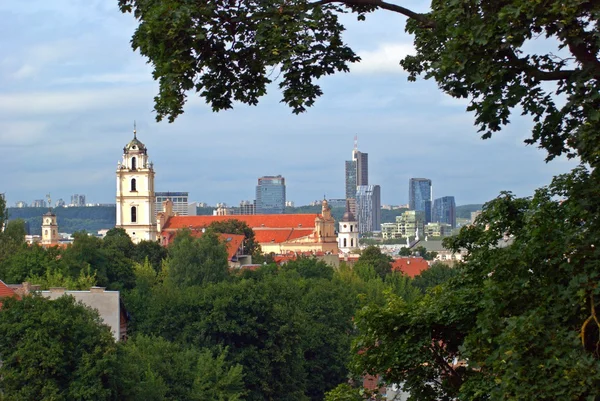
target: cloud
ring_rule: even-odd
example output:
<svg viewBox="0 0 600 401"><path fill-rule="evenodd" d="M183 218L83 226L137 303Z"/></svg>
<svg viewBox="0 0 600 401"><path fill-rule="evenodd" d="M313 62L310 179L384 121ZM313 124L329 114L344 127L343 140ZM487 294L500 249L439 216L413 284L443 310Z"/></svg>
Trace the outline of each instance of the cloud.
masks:
<svg viewBox="0 0 600 401"><path fill-rule="evenodd" d="M377 49L372 51L366 50L358 51L358 55L361 57L361 61L351 66L351 72L367 74L380 73L385 73L404 74L405 72L399 64L400 60L406 56L414 53L414 48L411 44L405 43L384 43L379 45Z"/></svg>
<svg viewBox="0 0 600 401"><path fill-rule="evenodd" d="M148 85L135 88L127 87L100 89L95 88L76 90L50 91L7 93L0 94L0 115L7 115L20 116L68 114L78 112L110 108L114 110L120 107L130 107L130 105L142 102L146 104L150 103L155 90L153 86Z"/></svg>

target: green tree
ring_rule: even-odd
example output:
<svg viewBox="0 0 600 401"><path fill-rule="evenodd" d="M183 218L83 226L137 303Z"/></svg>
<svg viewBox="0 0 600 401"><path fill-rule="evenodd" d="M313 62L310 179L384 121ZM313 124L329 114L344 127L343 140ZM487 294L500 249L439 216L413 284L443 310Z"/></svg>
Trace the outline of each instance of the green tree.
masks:
<svg viewBox="0 0 600 401"><path fill-rule="evenodd" d="M132 258L138 263L144 263L147 257L152 267L158 272L161 270L162 261L168 257L168 252L166 247L162 246L156 241L144 241L139 242L135 247Z"/></svg>
<svg viewBox="0 0 600 401"><path fill-rule="evenodd" d="M368 266L372 267L374 271L377 275L383 279L385 276L391 272L391 268L392 258L389 256L382 253L379 247L375 246L369 246L362 251L360 256L358 260L355 265L355 269L360 270L365 267Z"/></svg>
<svg viewBox="0 0 600 401"><path fill-rule="evenodd" d="M126 233L125 229L121 228L111 228L106 234L102 241L102 245L105 250L107 250L109 254L118 253L122 255L127 258L132 258L133 256L135 246L130 236Z"/></svg>
<svg viewBox="0 0 600 401"><path fill-rule="evenodd" d="M597 285L599 252L596 244L600 239L598 191L600 180L597 170L578 168L574 172L556 177L549 187L538 190L532 198L517 198L507 192L485 205L477 224L462 228L458 236L446 240L446 246L455 251L467 249L466 263L458 265L455 276L427 293L423 299L411 304L392 297L384 307L371 307L360 312L356 321L362 335L356 342L354 368L356 372L380 373L388 382L403 383L415 399L449 399L480 400L483 393L493 400L508 399L597 399L600 395L600 362L598 355L600 332L596 311L600 306L600 291ZM511 242L505 242L505 236L511 236ZM452 360L469 363L452 364Z"/></svg>
<svg viewBox="0 0 600 401"><path fill-rule="evenodd" d="M102 239L89 235L85 232L78 232L73 234L73 243L68 246L62 253L62 259L66 265L71 277L75 277L79 276L80 272L91 268L91 273L96 275L99 285L106 286L110 285L110 280L108 276L109 264L109 260L102 246Z"/></svg>
<svg viewBox="0 0 600 401"><path fill-rule="evenodd" d="M458 273L458 269L455 269L441 262L436 262L413 279L413 285L418 288L423 292L424 292L428 289L444 283L454 276Z"/></svg>
<svg viewBox="0 0 600 401"><path fill-rule="evenodd" d="M220 240L217 234L211 230L207 230L200 238L194 238L189 230L179 230L173 242L169 247L169 252L170 256L169 263L170 267L169 278L175 285L184 286L201 285L205 283L222 281L228 277L228 254L225 246Z"/></svg>
<svg viewBox="0 0 600 401"><path fill-rule="evenodd" d="M240 365L230 366L225 360L226 352L222 352L214 358L209 350L201 350L169 342L160 337L151 337L138 335L119 345L118 354L117 382L119 399L128 401L175 400L212 400L233 401L240 400L243 393L243 380L242 369Z"/></svg>
<svg viewBox="0 0 600 401"><path fill-rule="evenodd" d="M103 400L113 399L113 376L116 353L114 340L107 325L102 325L97 312L75 302L74 298L66 296L53 301L37 296L29 296L22 299L4 299L0 316L0 392L4 400L54 400L58 399Z"/></svg>
<svg viewBox="0 0 600 401"><path fill-rule="evenodd" d="M342 12L353 11L361 21L369 11L384 10L409 17L405 29L413 35L416 54L407 56L400 63L409 73L409 81L421 76L435 79L441 89L453 97L470 99L468 110L476 112L476 122L486 138L507 124L513 109L533 117L535 124L529 143L538 143L547 150L549 158L575 151L586 159L599 158L597 134L600 85L600 29L598 23L600 6L595 1L585 0L570 3L554 0L541 3L526 0L488 1L434 1L429 12L418 13L398 5L379 0L267 1L245 0L241 3L157 2L146 0L118 0L122 12L132 12L139 24L130 43L154 66L153 76L159 81L159 92L154 104L158 120L167 117L172 120L182 113L188 91L195 91L217 110L231 108L236 101L254 105L266 92L273 67L280 70L283 99L295 112L303 112L323 92L315 81L322 76L348 70L348 64L360 60L342 40L343 26L337 18ZM556 42L567 55L559 58L552 52L533 54L527 52L527 42L538 36L545 36ZM545 82L553 82L566 100L560 104L556 103Z"/></svg>
<svg viewBox="0 0 600 401"><path fill-rule="evenodd" d="M243 248L245 254L250 255L257 258L261 253L260 245L255 240L255 235L253 230L245 222L235 219L230 219L228 220L212 222L208 227L217 233L235 234L244 235L245 237Z"/></svg>

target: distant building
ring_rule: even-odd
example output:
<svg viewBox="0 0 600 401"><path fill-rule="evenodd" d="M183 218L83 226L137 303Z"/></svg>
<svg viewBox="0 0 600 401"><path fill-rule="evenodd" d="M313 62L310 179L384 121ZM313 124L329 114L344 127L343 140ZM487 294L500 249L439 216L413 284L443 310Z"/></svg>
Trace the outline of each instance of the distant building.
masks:
<svg viewBox="0 0 600 401"><path fill-rule="evenodd" d="M286 194L285 178L280 175L276 176L265 176L258 178L258 184L256 187L256 214L282 214L285 212Z"/></svg>
<svg viewBox="0 0 600 401"><path fill-rule="evenodd" d="M381 200L380 185L362 185L357 187L356 198L356 205L358 224L359 233L364 233L369 232L380 231L381 227Z"/></svg>
<svg viewBox="0 0 600 401"><path fill-rule="evenodd" d="M425 225L424 234L430 237L439 237L448 236L452 234L452 227L450 224L438 222L432 222Z"/></svg>
<svg viewBox="0 0 600 401"><path fill-rule="evenodd" d="M58 199L55 204L55 207L64 207L66 204L64 200L62 199Z"/></svg>
<svg viewBox="0 0 600 401"><path fill-rule="evenodd" d="M328 199L328 202L331 208L337 208L346 207L347 200L346 199L342 199L336 198L338 199Z"/></svg>
<svg viewBox="0 0 600 401"><path fill-rule="evenodd" d="M432 182L430 179L422 178L411 178L409 181L409 208L412 210L423 211L425 215L425 222L427 223L432 221Z"/></svg>
<svg viewBox="0 0 600 401"><path fill-rule="evenodd" d="M357 138L355 136L354 144L354 148L352 152L352 159L345 161L345 199L350 201L350 210L355 216L357 215L356 202L356 195L357 187L369 185L368 178L368 154L358 151Z"/></svg>
<svg viewBox="0 0 600 401"><path fill-rule="evenodd" d="M475 219L483 212L480 210L475 211L471 212L471 219L470 217L471 223L474 223Z"/></svg>
<svg viewBox="0 0 600 401"><path fill-rule="evenodd" d="M16 208L24 208L28 207L28 204L26 202L22 201L17 201L15 205Z"/></svg>
<svg viewBox="0 0 600 401"><path fill-rule="evenodd" d="M385 223L381 224L382 238L385 239L393 239L410 238L415 237L418 231L420 239L424 237L425 217L425 211L408 210L401 215L396 217L396 221L392 223Z"/></svg>
<svg viewBox="0 0 600 401"><path fill-rule="evenodd" d="M47 206L47 204L45 200L43 199L37 199L33 201L32 206L33 207L42 208L46 208Z"/></svg>
<svg viewBox="0 0 600 401"><path fill-rule="evenodd" d="M256 201L252 201L246 200L240 202L239 210L239 214L242 215L252 215L256 214Z"/></svg>
<svg viewBox="0 0 600 401"><path fill-rule="evenodd" d="M173 203L173 212L177 215L185 216L189 215L188 203L189 193L187 192L155 192L155 215L159 212L163 211L163 202L170 199Z"/></svg>
<svg viewBox="0 0 600 401"><path fill-rule="evenodd" d="M436 199L433 204L432 217L432 222L434 222L450 224L452 228L456 228L456 207L455 200L453 196L447 196Z"/></svg>
<svg viewBox="0 0 600 401"><path fill-rule="evenodd" d="M86 196L83 194L73 194L71 197L71 201L69 206L78 207L82 207L86 206Z"/></svg>
<svg viewBox="0 0 600 401"><path fill-rule="evenodd" d="M293 207L295 206L294 201L286 201L285 204L286 207Z"/></svg>

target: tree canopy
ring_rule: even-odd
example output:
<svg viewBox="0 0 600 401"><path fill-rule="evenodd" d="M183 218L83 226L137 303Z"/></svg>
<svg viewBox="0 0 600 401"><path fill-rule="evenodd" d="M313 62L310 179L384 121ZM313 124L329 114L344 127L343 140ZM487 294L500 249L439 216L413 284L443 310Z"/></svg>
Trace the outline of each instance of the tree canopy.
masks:
<svg viewBox="0 0 600 401"><path fill-rule="evenodd" d="M349 65L361 60L342 39L343 26L338 19L341 13L353 11L361 21L369 12L382 11L398 13L408 18L405 29L414 36L415 55L406 56L400 63L413 81L420 76L435 80L441 89L449 95L471 100L467 110L475 111L477 124L485 139L508 123L512 112L530 115L536 124L527 143L537 143L548 152L548 160L560 155L579 156L589 163L599 157L597 136L600 117L600 24L600 3L590 0L580 0L567 3L557 0L540 1L518 0L435 0L427 13L418 13L401 6L381 0L243 0L234 2L119 0L121 12L132 12L139 24L132 38L132 46L148 59L154 68L153 75L159 82L159 92L154 101L158 120L167 117L172 121L181 114L189 92L195 92L206 100L215 111L231 108L234 101L255 105L266 92L269 83L277 80L285 101L295 113L304 112L322 92L317 80L322 76L347 71ZM557 46L556 52L532 53L527 52L529 42L541 36ZM557 101L558 94L566 101Z"/></svg>

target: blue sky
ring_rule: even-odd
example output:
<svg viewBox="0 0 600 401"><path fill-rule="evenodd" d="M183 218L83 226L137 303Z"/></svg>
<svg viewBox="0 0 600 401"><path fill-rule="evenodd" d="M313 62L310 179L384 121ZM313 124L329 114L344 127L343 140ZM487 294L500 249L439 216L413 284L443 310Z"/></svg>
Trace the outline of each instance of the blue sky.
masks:
<svg viewBox="0 0 600 401"><path fill-rule="evenodd" d="M434 82L409 83L397 62L412 49L412 38L404 33L404 17L380 11L359 24L352 16L343 17L347 25L346 40L364 60L349 72L321 80L324 94L307 113L297 116L279 102L280 94L274 87L257 108L238 104L233 111L214 113L192 94L184 112L174 123L156 123L152 110L157 88L145 59L131 49L129 42L136 25L132 15L119 13L116 0L27 0L5 0L0 3L0 151L0 192L5 192L10 206L20 199L29 202L51 192L52 198L69 200L72 193L86 193L88 202L115 203L115 170L125 144L131 139L133 122L137 120L138 136L147 146L156 170L156 189L160 191L190 191L190 200L236 205L242 200L253 199L258 176L283 174L287 183L287 198L299 205L324 197L339 198L344 197L344 160L350 159L354 135L358 135L359 150L369 153L369 183L381 185L383 204L407 204L409 177L432 178L435 197L454 195L458 204L482 203L508 189L523 197L549 182L552 176L569 170L574 164L562 159L545 164L543 152L523 144L532 124L526 119L514 117L510 126L490 140L482 141L464 102L440 93ZM403 6L418 5L424 2L406 1Z"/></svg>

